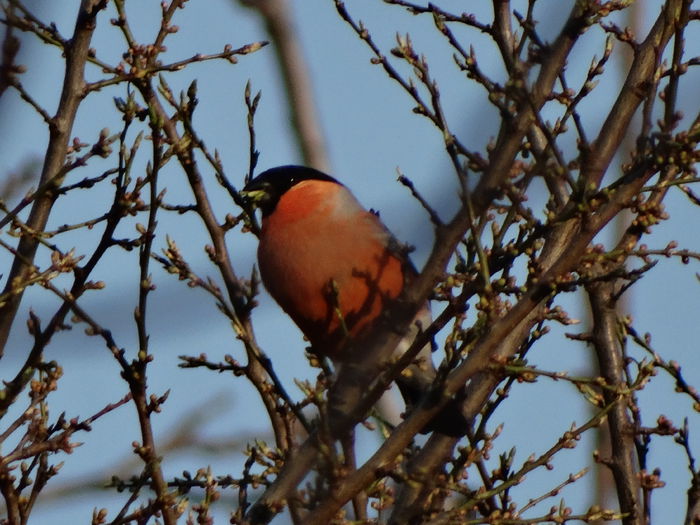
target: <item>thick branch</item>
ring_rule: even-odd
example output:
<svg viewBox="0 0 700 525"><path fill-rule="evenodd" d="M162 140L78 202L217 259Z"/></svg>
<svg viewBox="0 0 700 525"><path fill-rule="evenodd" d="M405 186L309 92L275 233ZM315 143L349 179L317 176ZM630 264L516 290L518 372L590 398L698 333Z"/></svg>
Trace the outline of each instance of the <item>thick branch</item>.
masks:
<svg viewBox="0 0 700 525"><path fill-rule="evenodd" d="M563 30L544 59L539 75L532 90L531 104L525 105L508 127L508 133L502 133L490 157L491 162L471 196L472 204L471 208L465 204L450 223L436 230L436 238L431 255L416 282L405 293L406 303L394 310L385 327L364 347L362 360L344 367L337 382L343 393L339 398L345 403L344 407L333 406L347 416L354 417L337 426L339 432L363 418L362 407L377 400L364 397L368 377L376 376L377 364L388 358L420 308L424 304L443 272L456 247L471 225L471 218L483 214L491 203L501 184L507 177L522 140L534 119L534 112L540 109L548 96L569 52L584 26L584 20L578 17L578 9L574 8ZM378 453L343 483L343 490L335 492L333 502L338 508L368 481L379 466L393 459L442 407L444 403L428 407L421 404L412 414L390 437ZM281 508L282 502L290 496L315 460L313 439L310 438L294 459L287 463L278 477L251 509L249 515L253 523L267 523ZM538 290L538 297L527 297L519 303L521 307L503 330L494 330L475 355L475 359L470 359L452 375L444 402L472 377L487 366L502 341L547 294ZM315 516L321 521L332 518L335 511L328 505L322 515ZM572 264L568 257L567 264Z"/></svg>
<svg viewBox="0 0 700 525"><path fill-rule="evenodd" d="M55 191L62 184L61 175L75 118L80 103L84 96L84 67L88 58L91 39L96 26L97 13L106 6L106 0L83 0L78 14L72 39L66 50L66 67L62 91L57 112L50 127L50 137L39 182L40 187L50 183L44 193L38 195L33 205L26 225L34 232L40 232L44 230L55 199ZM20 239L17 250L18 255L14 260L2 294L16 290L4 304L0 305L0 358L2 355L23 294L23 290L20 283L26 280L32 271L32 265L39 243L35 236L25 235Z"/></svg>
<svg viewBox="0 0 700 525"><path fill-rule="evenodd" d="M678 28L677 23L681 16L684 0L668 0L647 37L637 50L627 77L618 97L601 128L600 134L592 145L592 152L582 171L582 178L588 186L598 187L612 159L628 132L630 122L642 101L650 96L650 89L653 85L653 79L661 62L663 52L670 39Z"/></svg>
<svg viewBox="0 0 700 525"><path fill-rule="evenodd" d="M330 503L324 510L324 514L311 514L314 519L318 518L321 522L332 517L339 507L358 490L372 480L377 470L390 463L408 444L414 435L422 429L468 381L472 381L464 408L465 415L476 414L495 385L493 376L481 374L490 366L493 358L513 347L506 343L537 313L537 309L557 288L557 282L577 265L594 237L624 206L628 199L635 195L653 173L638 177L630 185L620 189L617 198L601 208L598 214L581 226L576 220L561 226L566 229L558 246L551 248L552 254L559 253L551 268L540 277L537 284L531 287L506 315L494 323L487 334L479 341L466 360L449 375L443 386L444 397L437 404L427 399L415 408L410 415L391 435L379 450L355 473L347 477L333 495L336 508L332 511ZM270 488L276 488L278 480ZM375 350L376 346L368 345Z"/></svg>
<svg viewBox="0 0 700 525"><path fill-rule="evenodd" d="M627 410L627 404L619 399L608 416L612 457L604 460L612 471L614 478L621 512L626 515L623 521L623 525L641 525L645 523L643 510L641 505L638 463L635 458L635 448L633 426ZM615 304L615 287L614 282L595 283L587 289L593 317L593 325L592 340L598 360L600 376L604 378L607 385L623 388L626 384L624 372L625 367L619 341L617 315ZM619 395L613 391L605 389L603 393L606 404L612 403Z"/></svg>

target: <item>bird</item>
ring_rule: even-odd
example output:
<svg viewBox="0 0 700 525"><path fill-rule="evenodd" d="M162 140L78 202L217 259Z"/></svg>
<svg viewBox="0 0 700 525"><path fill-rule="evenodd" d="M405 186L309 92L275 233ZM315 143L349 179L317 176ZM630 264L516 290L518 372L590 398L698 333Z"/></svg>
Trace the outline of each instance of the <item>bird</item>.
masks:
<svg viewBox="0 0 700 525"><path fill-rule="evenodd" d="M301 330L311 345L312 351L330 359L336 368L353 359L353 344L369 334L387 308L418 275L408 256L408 250L397 241L375 212L365 209L346 186L330 175L309 167L293 165L285 165L266 170L250 180L240 193L250 207L259 209L262 215L257 254L259 273L266 290ZM437 377L431 354L435 347L432 341L421 349L414 361L401 372L396 382L409 410L418 403ZM459 411L457 402L453 399L423 431L435 431L454 436L464 435L466 421ZM397 357L407 350L419 331L428 327L432 321L427 303L418 313L411 327L394 352Z"/></svg>

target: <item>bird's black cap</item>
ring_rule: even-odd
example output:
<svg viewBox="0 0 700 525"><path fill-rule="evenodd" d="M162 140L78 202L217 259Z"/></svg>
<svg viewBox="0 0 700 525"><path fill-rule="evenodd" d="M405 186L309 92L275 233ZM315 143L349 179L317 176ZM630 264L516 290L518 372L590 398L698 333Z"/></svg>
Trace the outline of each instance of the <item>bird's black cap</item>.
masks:
<svg viewBox="0 0 700 525"><path fill-rule="evenodd" d="M294 165L286 165L269 169L261 173L248 182L240 193L261 210L264 217L272 213L280 199L287 191L300 182L307 180L320 180L340 184L336 179L318 170L309 167Z"/></svg>

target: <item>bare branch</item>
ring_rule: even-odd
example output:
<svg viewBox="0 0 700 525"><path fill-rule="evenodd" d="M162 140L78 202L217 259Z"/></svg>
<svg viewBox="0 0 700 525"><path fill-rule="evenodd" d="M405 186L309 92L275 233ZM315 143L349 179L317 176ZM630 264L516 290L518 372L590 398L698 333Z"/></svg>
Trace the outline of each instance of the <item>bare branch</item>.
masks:
<svg viewBox="0 0 700 525"><path fill-rule="evenodd" d="M89 51L91 39L96 26L97 15L106 6L106 0L83 0L76 21L73 35L66 53L66 68L61 97L56 115L52 119L51 134L40 179L40 185L49 185L45 192L35 199L27 224L34 231L44 231L54 201L54 190L60 187L63 181L60 176L67 152L71 132L78 107L84 96L84 70ZM8 276L3 293L9 292L12 288L15 279L24 280L29 270L29 264L33 261L38 245L35 238L24 236L20 241L17 249L22 258L16 258ZM2 356L23 293L18 292L0 306L0 356Z"/></svg>
<svg viewBox="0 0 700 525"><path fill-rule="evenodd" d="M242 5L256 9L261 15L274 46L280 70L285 82L292 123L304 163L322 171L328 171L330 166L316 105L309 71L293 21L292 13L287 0L239 0Z"/></svg>

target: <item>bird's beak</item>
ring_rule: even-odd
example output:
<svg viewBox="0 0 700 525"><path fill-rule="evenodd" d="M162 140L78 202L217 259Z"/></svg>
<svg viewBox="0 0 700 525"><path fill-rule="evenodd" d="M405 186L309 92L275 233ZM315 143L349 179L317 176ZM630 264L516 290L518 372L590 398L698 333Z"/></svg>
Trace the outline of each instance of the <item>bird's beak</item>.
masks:
<svg viewBox="0 0 700 525"><path fill-rule="evenodd" d="M263 189L244 189L239 192L239 193L243 199L247 202L253 207L259 207L263 202L269 198L269 195L267 191Z"/></svg>

